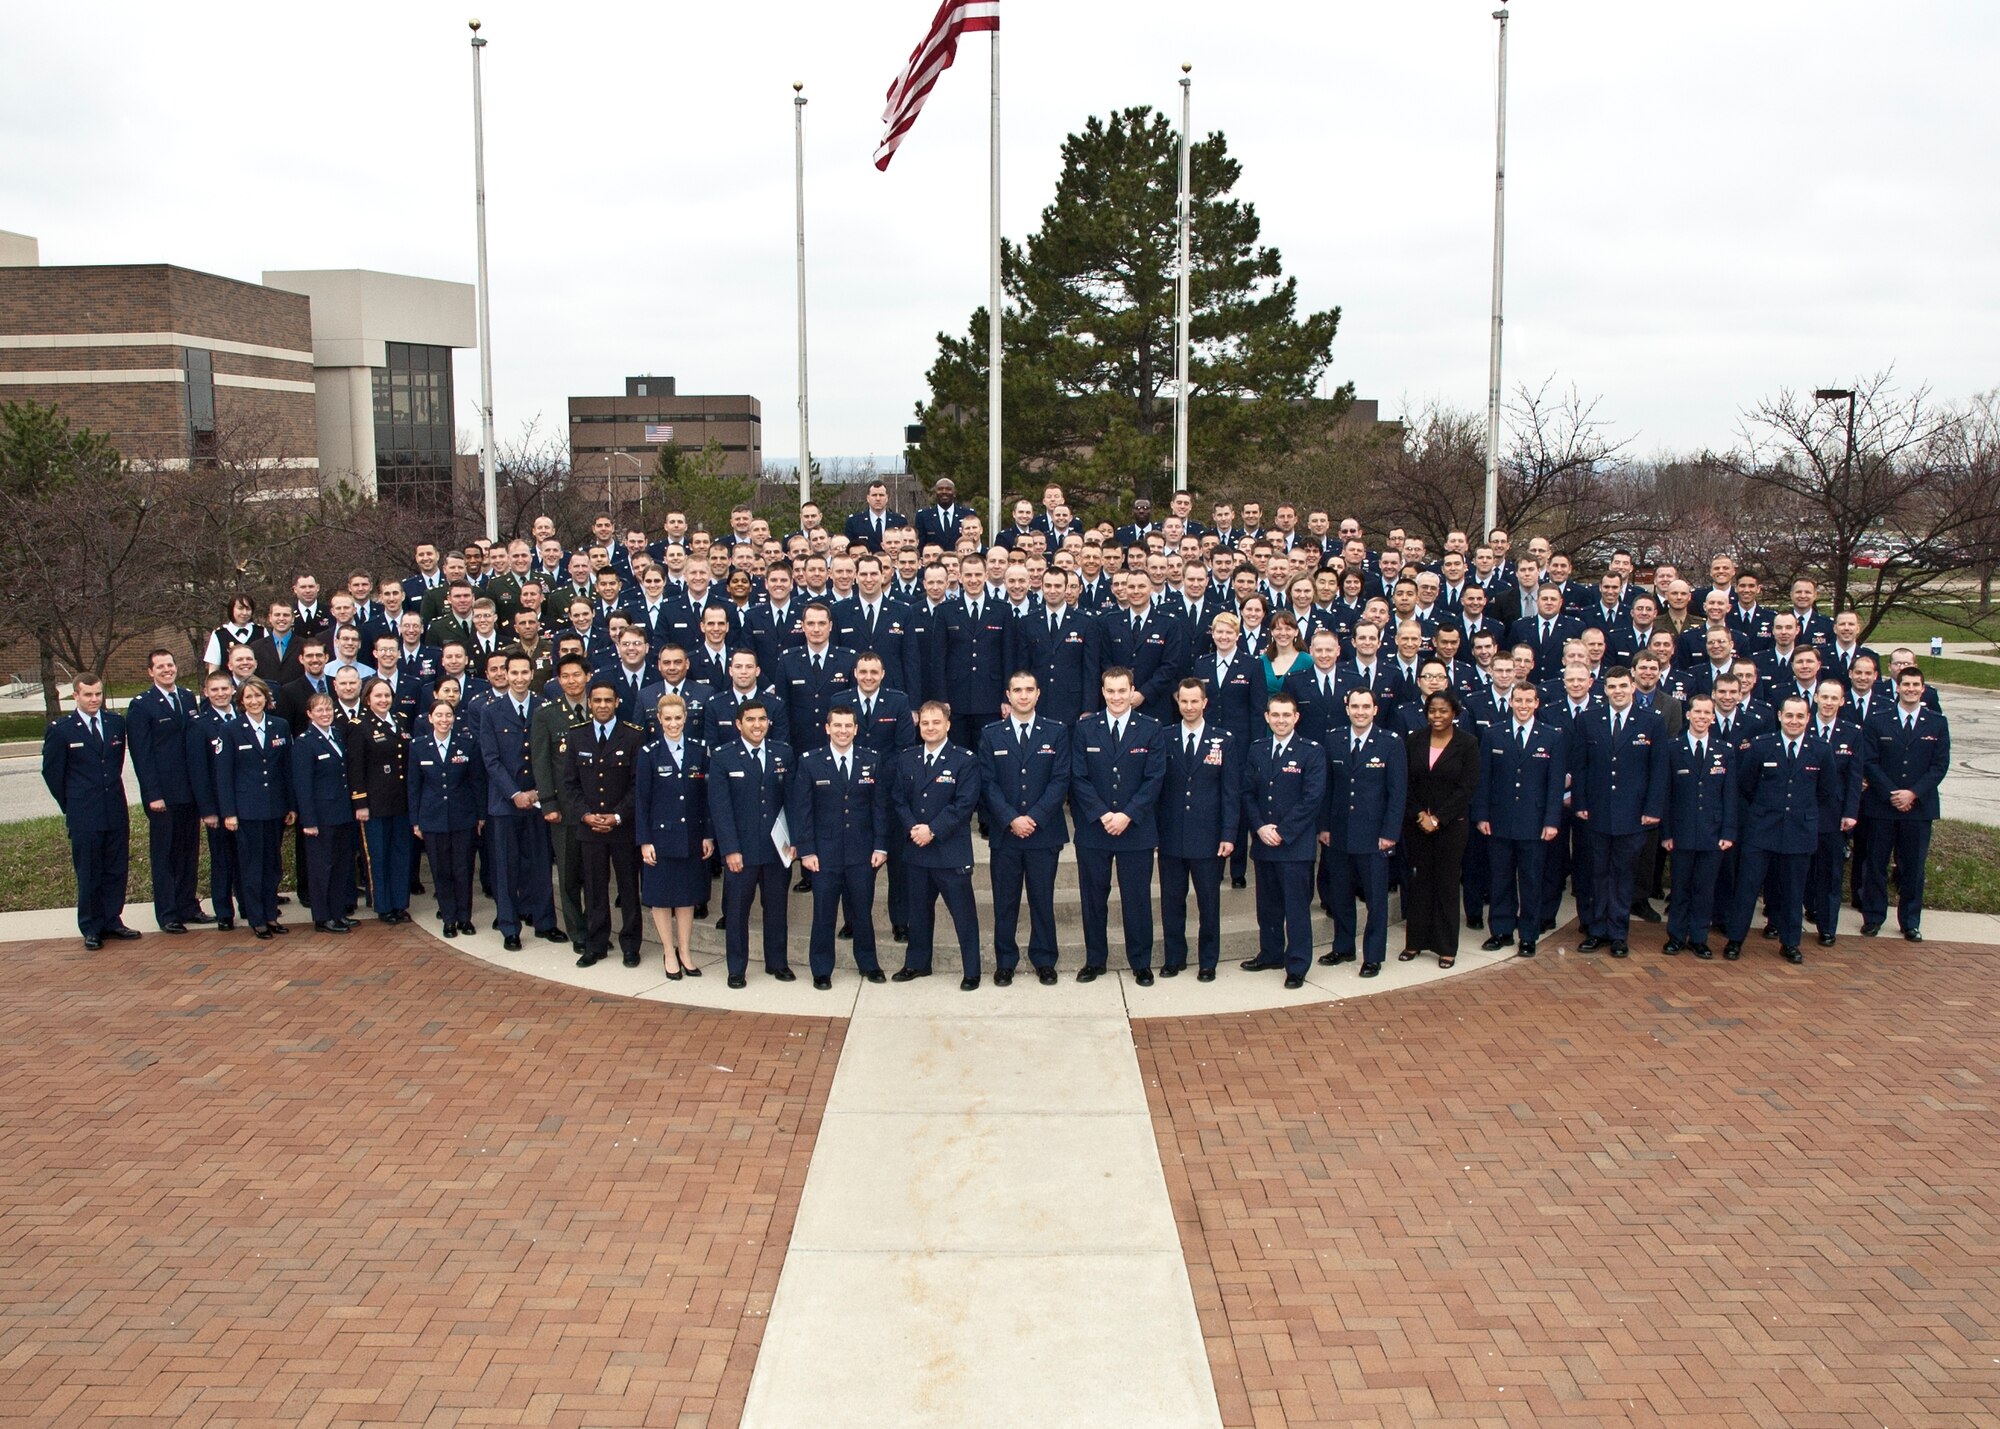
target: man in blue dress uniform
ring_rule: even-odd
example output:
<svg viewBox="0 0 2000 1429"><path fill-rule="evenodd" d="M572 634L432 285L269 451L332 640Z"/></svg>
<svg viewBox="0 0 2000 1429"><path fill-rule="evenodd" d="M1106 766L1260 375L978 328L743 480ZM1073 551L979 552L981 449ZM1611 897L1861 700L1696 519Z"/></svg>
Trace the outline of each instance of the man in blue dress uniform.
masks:
<svg viewBox="0 0 2000 1429"><path fill-rule="evenodd" d="M802 865L814 876L809 966L815 989L830 990L834 964L836 927L844 903L846 924L853 931L856 967L869 982L884 982L877 955L873 907L876 873L887 861L889 844L887 759L856 742L858 716L852 704L841 704L829 711L824 722L828 745L802 753L787 801L788 822Z"/></svg>
<svg viewBox="0 0 2000 1429"><path fill-rule="evenodd" d="M1240 964L1247 970L1286 969L1286 988L1301 989L1311 964L1313 871L1327 779L1326 759L1321 746L1298 732L1300 715L1298 698L1285 689L1269 695L1263 714L1271 738L1256 740L1250 747L1242 796L1244 825L1248 826L1256 875L1256 905L1259 930L1259 955Z"/></svg>
<svg viewBox="0 0 2000 1429"><path fill-rule="evenodd" d="M1578 949L1589 953L1607 945L1613 958L1627 957L1630 914L1638 863L1649 831L1663 820L1667 794L1667 746L1661 714L1635 706L1635 684L1629 668L1615 665L1606 672L1604 705L1588 708L1571 737L1578 761L1573 784L1574 813L1583 833L1591 871L1579 890L1579 915L1585 936Z"/></svg>
<svg viewBox="0 0 2000 1429"><path fill-rule="evenodd" d="M121 714L103 709L104 691L100 678L82 673L74 681L75 711L47 727L42 750L42 775L65 820L78 889L77 921L86 949L97 950L105 938L134 939L141 935L122 923L129 862L129 822L123 776L127 752L126 722Z"/></svg>
<svg viewBox="0 0 2000 1429"><path fill-rule="evenodd" d="M1361 977L1378 976L1386 952L1389 862L1401 834L1408 775L1406 757L1399 738L1376 723L1377 704L1372 692L1357 688L1347 694L1348 730L1332 735L1320 838L1329 847L1335 930L1333 948L1319 960L1328 966L1355 959L1355 900L1358 894L1367 907L1367 923L1363 937Z"/></svg>
<svg viewBox="0 0 2000 1429"><path fill-rule="evenodd" d="M188 735L198 713L195 694L177 687L177 663L169 650L157 649L148 657L152 685L132 700L125 713L131 758L148 816L155 918L163 933L184 933L188 924L215 921L202 908L197 894L201 823L197 801L194 762L203 754L192 747Z"/></svg>
<svg viewBox="0 0 2000 1429"><path fill-rule="evenodd" d="M1767 908L1787 962L1802 963L1801 948L1806 877L1817 846L1819 810L1836 799L1836 773L1832 751L1811 735L1806 701L1796 696L1782 701L1778 712L1779 730L1754 738L1739 764L1738 781L1741 803L1742 856L1731 909L1724 958L1739 958L1760 890L1766 891Z"/></svg>
<svg viewBox="0 0 2000 1429"><path fill-rule="evenodd" d="M1114 665L1102 672L1099 685L1104 709L1079 721L1072 735L1070 796L1075 822L1086 961L1077 980L1090 982L1108 970L1108 902L1114 871L1119 889L1127 959L1140 986L1152 986L1152 870L1157 838L1156 807L1166 772L1161 722L1134 709L1135 683L1131 669Z"/></svg>
<svg viewBox="0 0 2000 1429"><path fill-rule="evenodd" d="M1198 919L1198 981L1213 981L1220 958L1220 889L1225 863L1232 853L1242 805L1244 751L1233 732L1207 721L1208 684L1201 676L1184 678L1174 694L1181 719L1167 731L1170 744L1158 810L1161 908L1165 945L1161 976L1177 976L1188 962L1187 909L1189 884L1193 885Z"/></svg>
<svg viewBox="0 0 2000 1429"><path fill-rule="evenodd" d="M506 657L507 686L479 712L476 723L488 794L488 817L492 830L493 890L504 949L519 952L524 923L546 941L567 941L555 920L549 835L538 793L532 758L532 721L543 701L531 692L535 662L519 652Z"/></svg>
<svg viewBox="0 0 2000 1429"><path fill-rule="evenodd" d="M906 842L911 923L904 965L892 978L900 983L931 975L936 901L941 895L952 918L961 949L963 991L977 990L980 984L981 958L977 912L971 885L973 858L970 824L980 803L981 783L979 760L969 750L947 741L956 717L942 701L926 701L917 711L920 743L905 750L898 760L891 795L897 826Z"/></svg>
<svg viewBox="0 0 2000 1429"><path fill-rule="evenodd" d="M1482 742L1484 769L1469 812L1475 828L1488 837L1491 900L1488 938L1481 944L1484 951L1498 951L1518 941L1518 956L1533 957L1546 914L1543 857L1560 836L1568 771L1569 732L1565 727L1539 718L1540 695L1533 683L1515 683L1508 695L1510 713L1489 727Z"/></svg>
<svg viewBox="0 0 2000 1429"><path fill-rule="evenodd" d="M1704 960L1713 957L1707 938L1715 913L1714 904L1722 856L1735 845L1738 834L1739 798L1736 782L1737 751L1729 742L1715 737L1713 697L1705 694L1689 698L1684 735L1668 744L1668 790L1662 847L1672 855L1672 876L1664 953L1673 955L1685 950Z"/></svg>
<svg viewBox="0 0 2000 1429"><path fill-rule="evenodd" d="M1018 927L1021 898L1025 886L1030 918L1029 958L1041 984L1054 985L1059 951L1054 906L1054 888L1059 858L1069 838L1063 811L1071 780L1070 730L1039 713L1040 688L1035 673L1023 667L1008 679L1008 713L983 731L980 753L983 798L987 822L995 925L996 985L1009 986L1019 962Z"/></svg>
<svg viewBox="0 0 2000 1429"><path fill-rule="evenodd" d="M1895 855L1899 888L1898 925L1907 941L1920 941L1925 868L1934 823L1940 815L1939 787L1951 764L1949 723L1926 699L1930 693L1920 669L1909 664L1896 677L1897 704L1873 716L1864 734L1866 788L1862 807L1871 829L1859 903L1865 937L1877 934L1886 918L1889 859Z"/></svg>
<svg viewBox="0 0 2000 1429"><path fill-rule="evenodd" d="M1819 932L1820 947L1835 945L1843 874L1849 836L1857 825L1864 777L1865 735L1859 724L1843 717L1847 699L1846 688L1833 679L1822 680L1815 694L1816 708L1810 731L1832 751L1836 774L1836 802L1819 810L1818 844L1808 874L1806 901L1807 914Z"/></svg>
<svg viewBox="0 0 2000 1429"><path fill-rule="evenodd" d="M790 747L768 738L769 720L761 698L744 698L734 711L738 738L718 745L712 753L709 774L710 817L717 849L724 863L724 908L728 986L739 989L747 985L749 912L753 899L761 904L766 974L783 983L796 980L788 959L787 865L796 848L789 836L789 820L780 832L795 761Z"/></svg>
<svg viewBox="0 0 2000 1429"><path fill-rule="evenodd" d="M876 755L879 778L886 784L893 779L898 754L918 741L917 725L909 697L886 684L886 660L877 652L863 652L855 659L853 687L836 694L833 708L851 708L856 712L858 745ZM906 842L896 831L891 810L888 862L888 910L892 938L908 937L908 894L905 861Z"/></svg>

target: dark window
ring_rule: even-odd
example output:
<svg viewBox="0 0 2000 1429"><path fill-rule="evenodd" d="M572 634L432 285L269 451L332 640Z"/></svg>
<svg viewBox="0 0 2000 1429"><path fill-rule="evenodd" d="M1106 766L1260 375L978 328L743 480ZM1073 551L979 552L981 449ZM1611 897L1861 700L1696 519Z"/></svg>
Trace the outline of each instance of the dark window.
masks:
<svg viewBox="0 0 2000 1429"><path fill-rule="evenodd" d="M186 349L185 355L186 399L190 433L213 433L215 429L215 404L212 355L208 350Z"/></svg>
<svg viewBox="0 0 2000 1429"><path fill-rule="evenodd" d="M376 436L378 493L385 498L443 500L450 495L455 455L454 410L450 348L392 342L385 344L386 365L373 371L373 405Z"/></svg>

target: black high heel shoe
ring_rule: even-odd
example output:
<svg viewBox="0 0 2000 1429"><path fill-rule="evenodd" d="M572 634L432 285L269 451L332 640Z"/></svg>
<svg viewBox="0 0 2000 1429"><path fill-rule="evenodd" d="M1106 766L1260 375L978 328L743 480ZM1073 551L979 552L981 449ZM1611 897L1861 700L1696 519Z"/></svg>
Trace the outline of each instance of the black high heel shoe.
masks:
<svg viewBox="0 0 2000 1429"><path fill-rule="evenodd" d="M702 976L702 969L697 965L691 965L685 967L681 970L683 975L689 977L698 977Z"/></svg>

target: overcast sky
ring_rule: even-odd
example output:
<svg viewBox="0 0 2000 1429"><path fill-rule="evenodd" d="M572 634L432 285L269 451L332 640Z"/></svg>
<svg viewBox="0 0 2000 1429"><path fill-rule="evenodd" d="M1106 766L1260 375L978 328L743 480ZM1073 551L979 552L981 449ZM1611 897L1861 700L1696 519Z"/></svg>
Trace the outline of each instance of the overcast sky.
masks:
<svg viewBox="0 0 2000 1429"><path fill-rule="evenodd" d="M1778 388L1836 384L1886 365L1953 398L2000 385L1999 9L1986 3L1695 2L1659 8L1581 0L1521 0L1511 22L1506 380L1575 382L1642 452L1729 441L1741 407ZM871 168L884 91L927 25L935 0L697 5L466 0L484 21L495 406L503 440L535 414L560 427L567 395L614 392L626 373L674 374L683 392L751 392L763 402L767 457L796 453L791 91L806 81L813 448L823 456L895 453L941 329L958 332L986 294L987 40L969 38L886 175ZM0 228L38 235L44 263L168 262L253 280L266 268L363 267L469 281L474 277L469 54L463 17L435 4L111 4L11 7L0 57ZM1224 129L1264 225L1308 307L1343 307L1331 374L1394 413L1425 399L1484 405L1492 202L1494 25L1490 3L1062 3L1004 0L1004 228L1020 240L1053 194L1062 136L1118 106L1177 106L1178 63L1193 61L1196 130ZM458 359L460 429L476 425L477 361Z"/></svg>

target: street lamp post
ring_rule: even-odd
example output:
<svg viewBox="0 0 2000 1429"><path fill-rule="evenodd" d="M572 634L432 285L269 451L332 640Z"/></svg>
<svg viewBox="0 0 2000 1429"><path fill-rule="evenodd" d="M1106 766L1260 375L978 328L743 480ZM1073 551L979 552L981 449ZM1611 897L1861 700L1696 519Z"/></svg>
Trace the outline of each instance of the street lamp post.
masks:
<svg viewBox="0 0 2000 1429"><path fill-rule="evenodd" d="M799 449L798 498L801 509L810 499L810 457L808 415L808 369L805 234L803 175L803 114L807 101L802 92L802 81L793 83L795 116L795 202L796 238Z"/></svg>
<svg viewBox="0 0 2000 1429"><path fill-rule="evenodd" d="M487 42L480 34L481 20L470 19L473 83L477 257L477 338L480 355L481 468L486 517L486 529L489 540L497 542L499 535L493 401L486 221L486 195L483 154L483 108L481 82L481 53Z"/></svg>
<svg viewBox="0 0 2000 1429"><path fill-rule="evenodd" d="M1846 434L1846 445L1842 471L1843 486L1851 479L1855 442L1856 407L1857 393L1852 389L1821 388L1814 391L1815 401L1845 401L1847 405Z"/></svg>
<svg viewBox="0 0 2000 1429"><path fill-rule="evenodd" d="M1183 62L1181 127L1179 163L1179 216L1178 231L1175 448L1173 466L1173 491L1178 492L1188 489L1188 467L1190 398L1189 389L1191 168L1189 127L1191 116L1191 65Z"/></svg>
<svg viewBox="0 0 2000 1429"><path fill-rule="evenodd" d="M1484 502L1486 532L1490 534L1498 520L1498 467L1501 383L1505 147L1506 121L1506 68L1508 11L1503 8L1492 13L1498 24L1498 47L1496 109L1496 163L1489 370L1489 390Z"/></svg>

